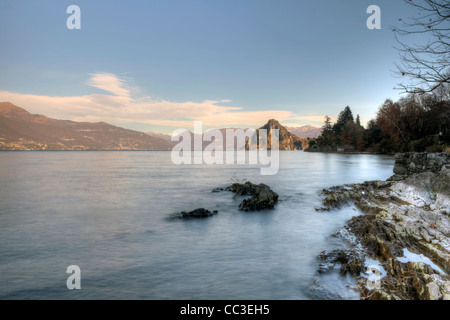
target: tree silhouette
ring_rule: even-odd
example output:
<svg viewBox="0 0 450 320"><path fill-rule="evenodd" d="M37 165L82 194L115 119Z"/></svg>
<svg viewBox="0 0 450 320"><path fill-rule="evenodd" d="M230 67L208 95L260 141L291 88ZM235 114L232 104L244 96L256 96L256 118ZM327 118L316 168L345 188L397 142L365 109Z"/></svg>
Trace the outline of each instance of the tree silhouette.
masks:
<svg viewBox="0 0 450 320"><path fill-rule="evenodd" d="M392 28L399 46L400 58L401 62L397 65L397 73L401 76L410 79L398 84L400 89L409 93L420 93L431 92L450 82L450 0L404 0L404 2L418 9L417 15L404 21L400 19L401 26Z"/></svg>

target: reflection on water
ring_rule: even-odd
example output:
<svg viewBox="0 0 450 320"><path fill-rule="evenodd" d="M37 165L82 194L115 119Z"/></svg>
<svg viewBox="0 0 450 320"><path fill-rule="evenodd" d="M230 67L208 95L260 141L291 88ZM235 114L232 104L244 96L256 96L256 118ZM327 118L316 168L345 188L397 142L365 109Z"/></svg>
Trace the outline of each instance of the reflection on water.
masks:
<svg viewBox="0 0 450 320"><path fill-rule="evenodd" d="M0 152L0 272L1 276L0 299L279 299L311 299L309 288L313 282L320 252L344 244L329 237L357 212L350 208L333 212L315 212L321 200L318 193L321 189L335 185L390 177L394 160L388 156L327 154L296 152L280 152L280 169L276 176L261 176L258 165L173 165L170 159L170 152L104 152ZM212 188L230 185L232 177L267 184L281 196L275 210L247 214L238 210L239 199L234 199L229 192L211 193ZM166 218L178 212L200 208L219 211L218 215L202 220L175 220ZM73 263L81 268L81 290L69 291L66 286L66 268Z"/></svg>

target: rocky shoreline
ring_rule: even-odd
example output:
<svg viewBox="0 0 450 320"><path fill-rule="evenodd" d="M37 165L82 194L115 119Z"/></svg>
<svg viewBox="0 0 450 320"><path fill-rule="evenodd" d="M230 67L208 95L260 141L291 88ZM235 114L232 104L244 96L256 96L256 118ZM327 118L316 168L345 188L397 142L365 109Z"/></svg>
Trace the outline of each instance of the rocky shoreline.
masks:
<svg viewBox="0 0 450 320"><path fill-rule="evenodd" d="M348 249L320 253L321 263L318 270L319 274L329 272L338 264L340 273L344 275L348 273L355 277L357 289L361 299L442 300L450 300L450 155L443 153L398 153L395 158L394 175L386 181L369 181L359 184L350 184L323 190L323 207L317 210L333 210L345 205L353 205L360 209L364 214L356 216L349 220L343 228L355 237ZM369 268L365 261L377 261L377 265Z"/></svg>

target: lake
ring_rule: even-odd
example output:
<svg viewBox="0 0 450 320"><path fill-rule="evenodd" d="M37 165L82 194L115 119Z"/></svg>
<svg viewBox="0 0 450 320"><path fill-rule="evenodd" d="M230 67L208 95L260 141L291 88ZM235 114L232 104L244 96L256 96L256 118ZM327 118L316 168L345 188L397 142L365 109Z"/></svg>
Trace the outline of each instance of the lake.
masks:
<svg viewBox="0 0 450 320"><path fill-rule="evenodd" d="M320 190L331 186L377 179L383 180L392 175L394 160L392 156L309 153L298 151L280 151L280 169L276 175L262 176L257 165L174 165L169 152L143 151L30 151L0 152L0 299L290 299L304 299L323 298L311 294L311 288L319 281L331 294L325 298L358 299L357 293L349 288L352 280L335 275L317 277L318 255L321 251L346 246L344 239L333 236L351 217L360 213L351 207L329 212L315 211L321 204ZM242 198L234 198L231 192L212 193L212 188L229 186L235 180L265 183L281 196L275 209L256 212L242 212L237 209ZM217 215L203 219L173 219L174 215L197 208L219 211ZM81 290L67 290L66 281L69 276L66 271L71 264L81 268Z"/></svg>

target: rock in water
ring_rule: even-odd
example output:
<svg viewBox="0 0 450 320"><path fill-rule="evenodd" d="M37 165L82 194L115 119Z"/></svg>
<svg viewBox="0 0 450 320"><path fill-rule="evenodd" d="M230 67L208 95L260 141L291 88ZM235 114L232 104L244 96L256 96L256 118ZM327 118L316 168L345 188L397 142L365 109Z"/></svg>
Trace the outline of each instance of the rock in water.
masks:
<svg viewBox="0 0 450 320"><path fill-rule="evenodd" d="M211 216L216 214L219 212L216 210L212 211L212 212L206 209L202 208L199 208L189 212L181 212L181 217L184 218L203 218Z"/></svg>
<svg viewBox="0 0 450 320"><path fill-rule="evenodd" d="M245 199L240 203L239 208L240 210L248 212L249 211L255 211L267 209L273 209L278 200L278 194L270 189L270 187L262 183L258 185L252 183L248 181L243 184L235 183L229 187L229 190L235 193L235 196L250 195L252 198Z"/></svg>
<svg viewBox="0 0 450 320"><path fill-rule="evenodd" d="M230 188L230 187L223 188L221 187L217 187L219 188L214 188L212 191L212 193L218 193L224 191L231 191Z"/></svg>

